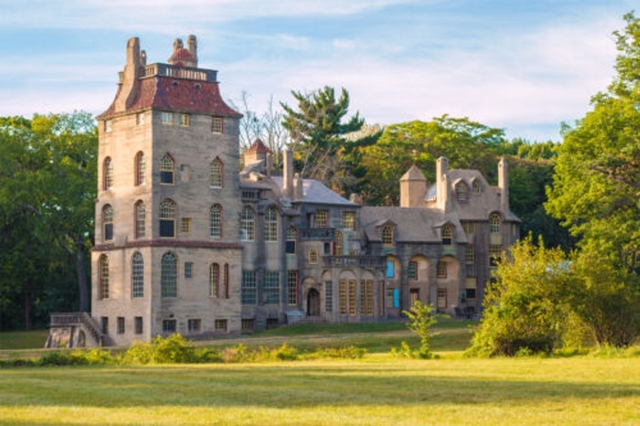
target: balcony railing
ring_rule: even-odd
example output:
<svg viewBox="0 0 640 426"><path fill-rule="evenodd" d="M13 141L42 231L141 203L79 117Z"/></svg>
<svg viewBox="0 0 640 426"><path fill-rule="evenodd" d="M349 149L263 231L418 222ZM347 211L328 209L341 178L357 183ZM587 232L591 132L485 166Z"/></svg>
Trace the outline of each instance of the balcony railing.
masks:
<svg viewBox="0 0 640 426"><path fill-rule="evenodd" d="M301 240L320 240L331 241L335 239L335 228L304 228L299 230L299 236Z"/></svg>
<svg viewBox="0 0 640 426"><path fill-rule="evenodd" d="M386 256L361 256L355 255L347 256L323 256L324 267L350 267L373 268L382 268L386 267Z"/></svg>
<svg viewBox="0 0 640 426"><path fill-rule="evenodd" d="M157 63L145 66L144 77L148 77L157 75L176 78L211 82L215 82L217 77L217 71L213 70L176 66L165 64Z"/></svg>

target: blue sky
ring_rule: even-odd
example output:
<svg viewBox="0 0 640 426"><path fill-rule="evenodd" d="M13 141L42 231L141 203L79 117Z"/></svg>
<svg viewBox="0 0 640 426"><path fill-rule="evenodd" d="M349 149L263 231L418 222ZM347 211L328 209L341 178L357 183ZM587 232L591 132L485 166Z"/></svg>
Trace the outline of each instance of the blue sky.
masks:
<svg viewBox="0 0 640 426"><path fill-rule="evenodd" d="M0 0L0 52L6 63L0 70L0 115L30 115L84 110L96 115L106 109L115 95L117 74L124 67L126 41L137 35L150 63L167 61L175 38L197 35L200 67L217 69L223 97L238 102L243 91L248 92L250 108L259 113L266 110L269 97L293 105L291 90L310 92L326 85L347 88L351 97L351 112L359 111L368 123L393 124L417 119L425 121L444 114L471 119L504 130L509 138L520 137L533 141L560 140L560 122L572 123L590 110L589 97L605 89L614 76L615 45L612 31L624 29L623 14L638 7L637 0L305 0L30 0L24 1Z"/></svg>

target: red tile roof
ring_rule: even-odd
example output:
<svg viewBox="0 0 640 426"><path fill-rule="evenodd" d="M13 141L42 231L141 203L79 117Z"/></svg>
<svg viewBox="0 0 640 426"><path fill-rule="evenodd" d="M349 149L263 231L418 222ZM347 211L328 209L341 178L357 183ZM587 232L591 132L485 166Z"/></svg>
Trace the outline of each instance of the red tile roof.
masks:
<svg viewBox="0 0 640 426"><path fill-rule="evenodd" d="M222 99L219 90L218 82L193 80L162 76L154 76L140 79L136 98L126 112L151 108L165 110L240 118L242 114L229 107ZM97 118L105 118L116 113L114 100L110 107Z"/></svg>
<svg viewBox="0 0 640 426"><path fill-rule="evenodd" d="M168 59L168 63L173 64L182 61L194 62L197 60L194 56L189 50L185 48L181 48L174 51L170 58Z"/></svg>
<svg viewBox="0 0 640 426"><path fill-rule="evenodd" d="M265 153L269 153L271 152L269 148L265 146L263 142L258 137L253 143L247 150L247 152Z"/></svg>

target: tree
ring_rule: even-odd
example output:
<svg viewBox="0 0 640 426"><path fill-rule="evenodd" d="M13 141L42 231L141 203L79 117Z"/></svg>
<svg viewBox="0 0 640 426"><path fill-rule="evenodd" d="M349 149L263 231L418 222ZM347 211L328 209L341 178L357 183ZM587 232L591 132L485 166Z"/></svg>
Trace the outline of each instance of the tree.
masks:
<svg viewBox="0 0 640 426"><path fill-rule="evenodd" d="M14 321L15 313L3 317L1 321L12 321L9 327L23 326L30 329L33 318L43 320L50 310L72 310L71 302L79 303L80 310L88 310L89 296L87 262L92 243L94 204L96 189L96 167L97 133L92 118L86 113L41 116L36 114L31 120L20 117L0 118L0 175L2 182L0 189L0 269L5 272L0 289L0 302L5 306L20 306L25 321L20 324ZM69 298L69 284L76 286L75 297ZM23 302L17 304L16 295L21 295Z"/></svg>
<svg viewBox="0 0 640 426"><path fill-rule="evenodd" d="M289 133L289 148L293 150L297 168L303 177L316 179L335 189L344 193L354 185L352 169L356 163L354 156L356 148L374 143L378 135L352 140L346 137L349 133L360 131L365 122L357 113L345 122L343 121L348 112L349 96L347 90L343 88L337 100L333 88L326 86L322 89L308 94L292 91L292 94L297 102L297 109L281 103L284 110L283 126Z"/></svg>
<svg viewBox="0 0 640 426"><path fill-rule="evenodd" d="M433 314L434 310L433 305L426 305L419 301L416 301L409 311L402 311L409 319L407 326L410 330L419 336L420 340L420 347L417 352L417 357L424 359L430 359L433 355L430 349L430 340L433 335L431 328L433 325L437 323L437 316Z"/></svg>
<svg viewBox="0 0 640 426"><path fill-rule="evenodd" d="M509 256L502 256L502 260L498 262L494 283L488 286L483 302L484 312L481 322L472 339L472 345L466 354L477 356L513 356L518 354L549 353L562 342L562 338L570 312L569 297L575 278L570 269L568 259L563 251L558 248L546 249L542 241L534 245L530 236L513 246Z"/></svg>
<svg viewBox="0 0 640 426"><path fill-rule="evenodd" d="M435 182L435 162L438 157L447 156L451 167L477 169L491 180L497 175L497 158L509 148L501 129L492 128L465 118L455 118L444 115L429 122L415 121L387 126L383 133L375 144L360 148L363 164L366 169L365 181L362 187L363 196L369 205L397 205L399 201L399 193L398 180L414 163L420 168L429 182Z"/></svg>
<svg viewBox="0 0 640 426"><path fill-rule="evenodd" d="M565 126L563 143L558 149L558 155L552 187L548 191L549 201L544 205L550 214L559 219L574 235L582 240L581 244L597 246L603 258L615 254L620 265L638 271L637 255L640 251L640 207L638 203L640 184L640 107L640 73L636 67L640 64L640 21L632 13L625 15L627 26L623 32L615 32L619 54L616 61L617 74L607 93L599 93L592 98L593 109L572 128Z"/></svg>

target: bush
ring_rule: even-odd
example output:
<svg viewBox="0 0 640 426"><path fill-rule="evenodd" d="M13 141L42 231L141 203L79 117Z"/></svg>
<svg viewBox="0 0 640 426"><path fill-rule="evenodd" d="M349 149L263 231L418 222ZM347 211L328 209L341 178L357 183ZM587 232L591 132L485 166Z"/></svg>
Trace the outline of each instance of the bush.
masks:
<svg viewBox="0 0 640 426"><path fill-rule="evenodd" d="M196 354L195 348L192 343L179 334L173 334L165 338L158 336L150 343L138 342L134 342L121 359L122 363L127 364L140 364L144 365L152 363L159 364L192 363L198 360Z"/></svg>

